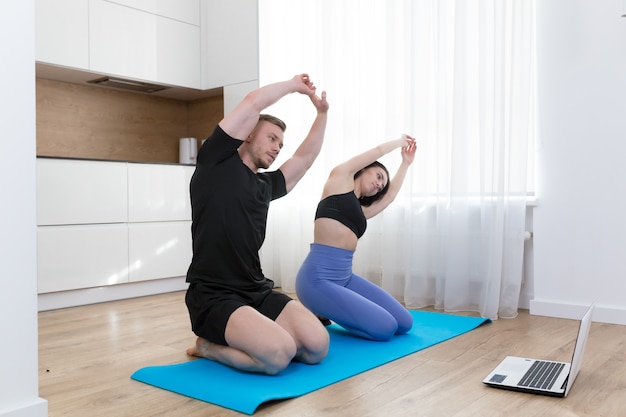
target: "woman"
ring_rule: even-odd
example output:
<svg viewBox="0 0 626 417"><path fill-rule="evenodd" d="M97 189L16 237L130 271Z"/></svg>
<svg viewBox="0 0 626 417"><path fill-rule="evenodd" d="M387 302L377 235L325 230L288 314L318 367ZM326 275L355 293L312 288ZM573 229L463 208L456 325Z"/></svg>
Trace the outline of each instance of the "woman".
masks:
<svg viewBox="0 0 626 417"><path fill-rule="evenodd" d="M352 272L352 261L358 240L365 231L368 219L382 212L396 197L415 155L416 148L415 139L404 134L400 139L385 142L339 165L332 170L327 181L315 216L314 231L314 241L306 258L297 275L296 288L298 299L316 315L330 319L356 335L373 340L388 341L393 335L407 333L412 327L412 316L402 305L383 289ZM402 163L391 182L387 170L377 159L399 147L401 148Z"/></svg>

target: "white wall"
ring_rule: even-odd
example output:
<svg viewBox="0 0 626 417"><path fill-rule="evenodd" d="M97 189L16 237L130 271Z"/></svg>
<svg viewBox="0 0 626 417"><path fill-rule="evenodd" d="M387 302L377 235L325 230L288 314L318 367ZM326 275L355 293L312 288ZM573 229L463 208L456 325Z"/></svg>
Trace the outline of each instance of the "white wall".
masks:
<svg viewBox="0 0 626 417"><path fill-rule="evenodd" d="M38 397L37 295L36 258L35 151L34 0L20 0L3 4L0 16L0 55L3 61L0 67L0 125L2 129L2 153L0 157L0 189L2 193L0 208L0 257L2 269L0 279L0 379L0 417L38 417L47 415L47 402Z"/></svg>
<svg viewBox="0 0 626 417"><path fill-rule="evenodd" d="M595 300L599 306L593 320L626 325L626 187L626 44L626 18L620 17L623 11L622 0L537 0L537 16L539 97L538 202L534 214L534 300L530 302L531 313L568 318L580 317L580 306Z"/></svg>

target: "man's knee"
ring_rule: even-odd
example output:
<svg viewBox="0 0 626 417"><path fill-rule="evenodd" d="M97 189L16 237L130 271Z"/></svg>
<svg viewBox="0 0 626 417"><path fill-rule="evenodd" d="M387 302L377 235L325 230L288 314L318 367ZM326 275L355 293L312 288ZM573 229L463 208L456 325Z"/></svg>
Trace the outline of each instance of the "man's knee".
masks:
<svg viewBox="0 0 626 417"><path fill-rule="evenodd" d="M327 356L329 348L329 334L324 328L323 331L318 337L316 337L308 344L306 354L302 356L306 356L306 363L313 364L319 363Z"/></svg>
<svg viewBox="0 0 626 417"><path fill-rule="evenodd" d="M298 360L308 364L315 364L319 363L327 356L329 348L330 338L329 334L325 327L319 322L309 328L308 331L304 331L300 343L301 347Z"/></svg>
<svg viewBox="0 0 626 417"><path fill-rule="evenodd" d="M297 348L295 342L290 341L288 342L283 342L269 353L263 356L262 360L265 371L268 375L273 375L277 374L288 366L297 354Z"/></svg>

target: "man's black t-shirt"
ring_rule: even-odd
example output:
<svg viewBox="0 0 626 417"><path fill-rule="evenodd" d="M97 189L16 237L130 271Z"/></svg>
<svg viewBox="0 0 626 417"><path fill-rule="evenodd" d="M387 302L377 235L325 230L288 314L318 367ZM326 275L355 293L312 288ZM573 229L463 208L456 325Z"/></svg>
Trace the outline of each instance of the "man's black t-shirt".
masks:
<svg viewBox="0 0 626 417"><path fill-rule="evenodd" d="M231 137L218 126L199 150L196 168L191 180L190 189L192 212L192 224L193 256L187 275L187 282L194 283L202 282L217 288L240 290L253 290L268 283L260 267L259 252L265 238L267 215L270 201L281 197L287 194L284 176L280 170L255 174L243 163L237 151L242 142Z"/></svg>

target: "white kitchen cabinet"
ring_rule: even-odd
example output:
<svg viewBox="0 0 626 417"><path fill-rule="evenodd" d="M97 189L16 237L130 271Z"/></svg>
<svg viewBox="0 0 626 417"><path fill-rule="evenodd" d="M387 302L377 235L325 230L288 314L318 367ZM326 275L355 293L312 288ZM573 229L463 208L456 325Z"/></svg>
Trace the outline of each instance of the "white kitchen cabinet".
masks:
<svg viewBox="0 0 626 417"><path fill-rule="evenodd" d="M96 223L122 223L127 222L128 215L127 188L127 163L39 158L37 162L37 225L91 224Z"/></svg>
<svg viewBox="0 0 626 417"><path fill-rule="evenodd" d="M201 67L200 27L195 25L102 0L91 0L89 15L89 54L91 71L163 84L195 88L201 88Z"/></svg>
<svg viewBox="0 0 626 417"><path fill-rule="evenodd" d="M246 0L231 0L227 1L213 0L209 0L201 2L201 7L203 19L201 24L202 32L202 69L202 88L207 89L258 80L259 76L258 31L258 2Z"/></svg>
<svg viewBox="0 0 626 417"><path fill-rule="evenodd" d="M195 168L194 166L176 165L164 165L128 163L128 188L129 192L128 211L128 222L135 222L174 221L191 220L191 210L189 190L190 180Z"/></svg>
<svg viewBox="0 0 626 417"><path fill-rule="evenodd" d="M186 165L96 161L49 158L37 158L38 279L39 294L99 287L184 276L191 260L191 211L189 199L189 183L195 167Z"/></svg>
<svg viewBox="0 0 626 417"><path fill-rule="evenodd" d="M157 15L192 24L200 27L200 0L178 0L174 1L170 0L108 0L115 3L151 13Z"/></svg>
<svg viewBox="0 0 626 417"><path fill-rule="evenodd" d="M36 49L36 61L85 70L89 69L89 57L88 2L84 0L35 0Z"/></svg>
<svg viewBox="0 0 626 417"><path fill-rule="evenodd" d="M191 221L178 221L174 222L133 223L129 224L129 281L132 282L186 275L192 256L191 227Z"/></svg>
<svg viewBox="0 0 626 417"><path fill-rule="evenodd" d="M206 90L258 80L259 63L258 48L258 2L247 0L179 0L36 0L36 61L55 66L54 76L63 81L75 78L62 68L83 70L97 78L105 75L172 86Z"/></svg>
<svg viewBox="0 0 626 417"><path fill-rule="evenodd" d="M119 284L128 282L128 227L124 224L108 225L48 226L38 227L37 236L38 293L46 293Z"/></svg>
<svg viewBox="0 0 626 417"><path fill-rule="evenodd" d="M231 85L227 85L223 87L224 114L230 113L245 97L248 93L260 87L257 79L252 81Z"/></svg>

